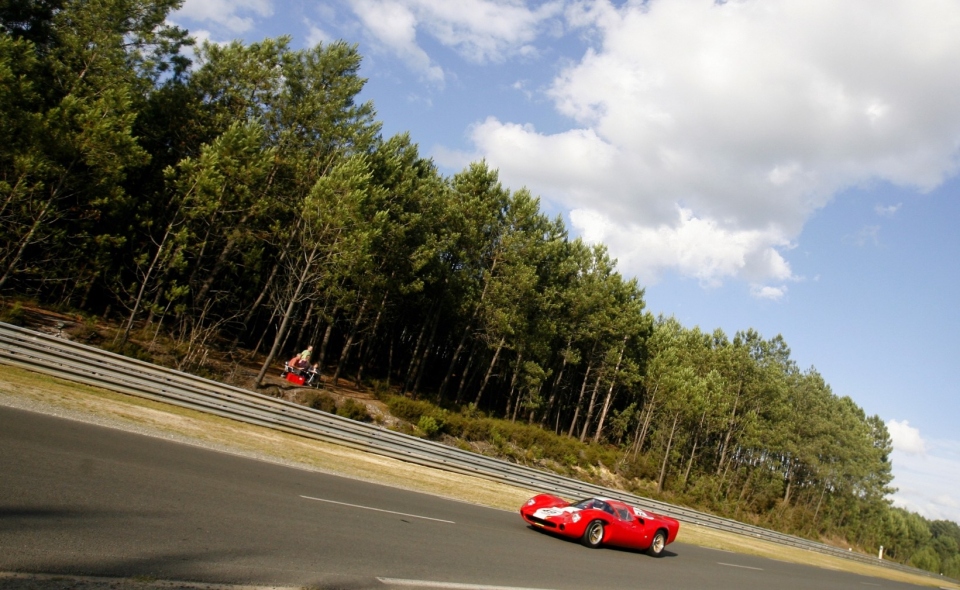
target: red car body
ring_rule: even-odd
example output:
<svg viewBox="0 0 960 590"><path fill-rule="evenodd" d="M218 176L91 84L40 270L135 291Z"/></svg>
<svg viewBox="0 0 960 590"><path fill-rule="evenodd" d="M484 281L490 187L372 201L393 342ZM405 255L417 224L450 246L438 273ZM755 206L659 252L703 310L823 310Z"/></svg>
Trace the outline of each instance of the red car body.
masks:
<svg viewBox="0 0 960 590"><path fill-rule="evenodd" d="M592 548L607 545L646 551L649 555L660 556L666 545L675 541L679 528L679 522L675 519L640 509L616 500L601 498L589 498L573 503L568 502L556 496L543 494L532 497L520 509L520 514L527 523L546 532L580 540L582 544Z"/></svg>

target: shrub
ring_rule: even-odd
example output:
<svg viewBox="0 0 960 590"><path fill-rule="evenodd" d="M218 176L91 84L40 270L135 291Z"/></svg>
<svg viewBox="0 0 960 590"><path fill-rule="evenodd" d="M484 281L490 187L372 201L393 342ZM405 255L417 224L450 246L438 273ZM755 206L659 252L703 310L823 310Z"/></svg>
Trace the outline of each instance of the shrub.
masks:
<svg viewBox="0 0 960 590"><path fill-rule="evenodd" d="M417 424L417 428L428 438L433 438L440 430L440 426L432 416L422 415Z"/></svg>
<svg viewBox="0 0 960 590"><path fill-rule="evenodd" d="M96 345L104 340L103 336L98 332L95 326L88 322L77 329L73 332L73 336L74 340L85 344Z"/></svg>
<svg viewBox="0 0 960 590"><path fill-rule="evenodd" d="M25 326L26 314L20 302L15 302L12 306L4 310L0 316L0 321L13 325L22 327Z"/></svg>
<svg viewBox="0 0 960 590"><path fill-rule="evenodd" d="M960 579L960 554L951 557L942 563L943 575L956 579Z"/></svg>
<svg viewBox="0 0 960 590"><path fill-rule="evenodd" d="M337 415L350 419L363 422L370 422L372 419L366 406L362 403L350 398L346 398L336 410Z"/></svg>
<svg viewBox="0 0 960 590"><path fill-rule="evenodd" d="M391 395L391 393L388 381L384 380L371 380L371 390L375 399L382 401L387 400Z"/></svg>
<svg viewBox="0 0 960 590"><path fill-rule="evenodd" d="M469 420L460 414L452 414L448 413L444 415L442 427L443 432L455 438L461 438L469 422Z"/></svg>
<svg viewBox="0 0 960 590"><path fill-rule="evenodd" d="M408 421L412 423L417 423L420 417L424 415L432 415L439 410L434 405L424 401L414 400L401 396L392 396L387 400L387 404L392 414L397 417Z"/></svg>
<svg viewBox="0 0 960 590"><path fill-rule="evenodd" d="M139 345L131 341L127 341L122 346L111 342L101 347L105 350L131 358L147 362L153 362L156 360L149 352Z"/></svg>
<svg viewBox="0 0 960 590"><path fill-rule="evenodd" d="M318 410L329 413L337 413L336 401L332 396L326 393L319 393L310 391L304 395L304 404L309 407Z"/></svg>
<svg viewBox="0 0 960 590"><path fill-rule="evenodd" d="M940 558L932 547L927 546L912 555L908 563L914 567L936 573L938 573L940 568L941 562Z"/></svg>

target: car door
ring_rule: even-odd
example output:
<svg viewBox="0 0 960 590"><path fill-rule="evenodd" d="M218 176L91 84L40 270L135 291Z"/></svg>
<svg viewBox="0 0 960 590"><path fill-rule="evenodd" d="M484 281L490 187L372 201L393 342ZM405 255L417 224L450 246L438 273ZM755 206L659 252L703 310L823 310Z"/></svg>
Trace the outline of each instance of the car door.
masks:
<svg viewBox="0 0 960 590"><path fill-rule="evenodd" d="M649 539L643 540L645 528L629 508L617 506L606 538L607 543L621 547L643 549L649 544Z"/></svg>

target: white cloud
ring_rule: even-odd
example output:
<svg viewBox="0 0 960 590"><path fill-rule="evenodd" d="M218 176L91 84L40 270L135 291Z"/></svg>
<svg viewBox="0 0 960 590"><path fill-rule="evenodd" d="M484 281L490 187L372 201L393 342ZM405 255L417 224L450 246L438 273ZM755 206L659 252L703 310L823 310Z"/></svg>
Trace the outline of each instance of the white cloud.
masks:
<svg viewBox="0 0 960 590"><path fill-rule="evenodd" d="M306 41L308 47L315 47L316 45L329 43L335 39L323 29L309 22L304 22L308 29L307 39Z"/></svg>
<svg viewBox="0 0 960 590"><path fill-rule="evenodd" d="M256 17L268 17L273 14L273 7L272 0L186 0L181 8L171 15L172 20L186 18L199 23L213 23L224 29L227 33L236 34L246 32L254 27Z"/></svg>
<svg viewBox="0 0 960 590"><path fill-rule="evenodd" d="M907 420L900 422L891 419L887 423L887 427L891 437L894 448L900 452L912 455L923 455L926 451L926 445L920 434L918 429L910 426Z"/></svg>
<svg viewBox="0 0 960 590"><path fill-rule="evenodd" d="M861 228L860 230L853 238L853 242L858 246L863 247L869 244L875 246L879 246L880 242L880 225L871 225Z"/></svg>
<svg viewBox="0 0 960 590"><path fill-rule="evenodd" d="M903 203L899 203L895 205L885 206L879 204L875 206L874 211L878 216L891 218L895 216L897 212L901 209Z"/></svg>
<svg viewBox="0 0 960 590"><path fill-rule="evenodd" d="M945 519L960 523L960 441L940 440L924 441L923 446L925 450L922 454L905 452L898 448L895 438L895 449L892 456L894 479L893 484L898 490L892 497L894 505L916 512L929 519Z"/></svg>
<svg viewBox="0 0 960 590"><path fill-rule="evenodd" d="M354 10L370 34L382 44L391 50L414 70L420 72L427 80L440 83L444 80L443 70L431 60L429 56L418 44L416 39L418 20L416 15L405 3L386 0L359 0L353 4Z"/></svg>
<svg viewBox="0 0 960 590"><path fill-rule="evenodd" d="M498 62L510 56L537 54L533 43L544 24L560 15L563 4L558 1L543 2L533 8L521 0L461 0L457 2L446 0L355 0L350 6L370 36L383 48L392 52L430 81L443 82L443 71L421 46L418 35L428 36L438 43L455 51L463 58L477 63Z"/></svg>
<svg viewBox="0 0 960 590"><path fill-rule="evenodd" d="M776 249L757 247L771 242L771 237L759 231L731 233L712 220L698 217L690 210L678 206L673 217L656 226L627 225L599 210L586 208L572 210L569 217L572 225L587 242L604 242L618 259L618 267L634 270L644 283L655 281L658 269L669 267L677 268L685 275L695 277L706 287L718 286L718 277L738 275L775 278L785 280L790 278L789 268ZM776 298L774 291L760 289L756 295L768 298Z"/></svg>
<svg viewBox="0 0 960 590"><path fill-rule="evenodd" d="M213 33L205 29L190 29L189 34L195 41L194 45L181 48L181 54L192 62L192 67L196 67L198 63L197 52L200 47L205 43L218 44L222 45L228 43L215 41ZM178 26L174 21L168 21L168 24Z"/></svg>
<svg viewBox="0 0 960 590"><path fill-rule="evenodd" d="M196 41L196 45L193 47L188 47L187 49L190 53L189 55L192 60L195 54L194 47L198 47L206 43L215 43L212 38L212 34L210 31L203 29L194 29L190 31L190 36Z"/></svg>
<svg viewBox="0 0 960 590"><path fill-rule="evenodd" d="M776 301L781 299L785 296L788 289L784 286L780 286L776 287L772 286L758 285L751 285L751 295L759 299L766 299Z"/></svg>
<svg viewBox="0 0 960 590"><path fill-rule="evenodd" d="M929 191L958 170L960 133L960 79L954 72L960 53L960 5L952 0L933 0L924 3L814 0L660 0L616 6L608 0L574 2L566 14L568 26L577 26L597 44L555 78L548 94L556 110L573 122L572 130L544 134L530 125L487 118L470 130L477 154L499 170L506 186L524 186L569 211L574 225L593 236L601 234L624 271L649 278L671 268L711 286L733 277L754 283L754 293L761 297L783 296L783 281L796 280L783 254L795 241L809 217L842 189L879 180Z"/></svg>

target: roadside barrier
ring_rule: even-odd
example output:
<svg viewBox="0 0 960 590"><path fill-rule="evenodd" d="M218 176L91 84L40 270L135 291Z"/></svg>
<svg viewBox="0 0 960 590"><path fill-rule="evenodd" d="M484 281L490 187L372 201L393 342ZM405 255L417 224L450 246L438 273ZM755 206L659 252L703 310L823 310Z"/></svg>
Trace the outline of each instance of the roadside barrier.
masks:
<svg viewBox="0 0 960 590"><path fill-rule="evenodd" d="M790 535L599 486L529 467L485 456L356 421L257 393L119 355L59 337L0 323L0 362L73 381L179 406L425 466L482 478L514 486L573 499L594 496L613 498L673 517L680 521L731 532L784 545L922 575L944 579L933 573Z"/></svg>

